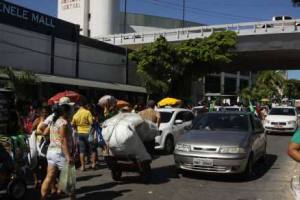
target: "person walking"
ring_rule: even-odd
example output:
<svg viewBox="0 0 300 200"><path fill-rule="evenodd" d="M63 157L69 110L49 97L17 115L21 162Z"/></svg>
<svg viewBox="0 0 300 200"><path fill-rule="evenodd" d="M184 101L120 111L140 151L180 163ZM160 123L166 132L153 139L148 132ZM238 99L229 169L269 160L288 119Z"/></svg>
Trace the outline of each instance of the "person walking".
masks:
<svg viewBox="0 0 300 200"><path fill-rule="evenodd" d="M52 121L50 125L50 142L47 153L47 159L48 163L47 174L45 179L42 184L41 191L41 200L47 199L46 198L55 183L58 171L62 170L63 166L67 164L73 164L74 160L73 157L74 147L72 135L72 130L70 122L71 108L74 104L69 101L71 100L67 97L62 97L59 101L59 109L55 110ZM71 200L75 199L75 194L70 194L70 198Z"/></svg>
<svg viewBox="0 0 300 200"><path fill-rule="evenodd" d="M139 112L139 114L144 120L148 120L152 122L157 125L158 130L159 129L160 123L160 113L154 110L155 108L155 103L153 100L149 100L147 104L147 108ZM147 150L150 155L153 155L155 150L155 137L153 140L146 142L144 142L144 144Z"/></svg>
<svg viewBox="0 0 300 200"><path fill-rule="evenodd" d="M85 162L85 158L88 154L92 153L92 158L93 156L92 163L92 168L96 168L96 153L95 151L91 152L90 143L89 145L88 139L91 127L92 127L93 121L93 117L91 113L87 108L88 104L85 98L81 98L79 105L80 106L78 110L74 115L72 121L72 125L74 128L76 132L78 137L79 147L80 157L81 171L85 171L86 167Z"/></svg>
<svg viewBox="0 0 300 200"><path fill-rule="evenodd" d="M40 111L39 117L34 120L32 128L34 132L34 133L36 137L36 145L38 146L41 144L42 140L47 140L49 139L48 136L44 136L43 129L43 123L45 119L49 116L50 110L48 107L43 107ZM43 180L44 179L47 172L47 162L46 158L38 154L37 159L37 165L33 171L34 179L34 185L36 189L38 185L38 173L40 173L41 180Z"/></svg>

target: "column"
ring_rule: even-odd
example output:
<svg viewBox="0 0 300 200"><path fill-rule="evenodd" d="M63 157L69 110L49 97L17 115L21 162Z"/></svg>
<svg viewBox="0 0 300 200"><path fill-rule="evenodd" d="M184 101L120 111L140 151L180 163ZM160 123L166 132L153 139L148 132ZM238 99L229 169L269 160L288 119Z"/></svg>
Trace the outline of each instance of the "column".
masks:
<svg viewBox="0 0 300 200"><path fill-rule="evenodd" d="M224 91L225 85L225 73L223 72L221 72L220 81L220 93L223 94L224 94L224 93L225 89Z"/></svg>

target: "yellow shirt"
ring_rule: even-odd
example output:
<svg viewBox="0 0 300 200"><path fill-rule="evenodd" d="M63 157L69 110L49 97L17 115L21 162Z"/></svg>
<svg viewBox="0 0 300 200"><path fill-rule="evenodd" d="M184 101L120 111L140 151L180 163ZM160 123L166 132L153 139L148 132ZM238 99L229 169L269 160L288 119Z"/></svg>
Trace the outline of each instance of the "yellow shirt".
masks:
<svg viewBox="0 0 300 200"><path fill-rule="evenodd" d="M93 118L91 112L88 110L82 107L79 108L79 109L73 117L72 122L72 124L75 128L76 126L77 133L86 134L88 134L90 130L91 126L93 122Z"/></svg>

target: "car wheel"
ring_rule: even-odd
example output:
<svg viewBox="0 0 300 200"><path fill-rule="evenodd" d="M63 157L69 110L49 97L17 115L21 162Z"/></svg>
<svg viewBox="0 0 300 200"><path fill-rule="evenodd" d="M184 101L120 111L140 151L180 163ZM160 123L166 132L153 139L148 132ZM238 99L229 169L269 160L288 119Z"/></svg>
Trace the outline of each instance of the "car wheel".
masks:
<svg viewBox="0 0 300 200"><path fill-rule="evenodd" d="M7 194L8 192L9 199L15 200L19 200L24 198L27 189L26 184L26 183L20 179L13 179L8 185L7 190Z"/></svg>
<svg viewBox="0 0 300 200"><path fill-rule="evenodd" d="M164 147L164 151L168 154L172 154L174 150L174 141L172 136L168 136L166 139Z"/></svg>
<svg viewBox="0 0 300 200"><path fill-rule="evenodd" d="M254 159L252 153L249 157L246 168L242 175L243 179L248 180L249 180L253 177L254 173L253 169L254 165Z"/></svg>

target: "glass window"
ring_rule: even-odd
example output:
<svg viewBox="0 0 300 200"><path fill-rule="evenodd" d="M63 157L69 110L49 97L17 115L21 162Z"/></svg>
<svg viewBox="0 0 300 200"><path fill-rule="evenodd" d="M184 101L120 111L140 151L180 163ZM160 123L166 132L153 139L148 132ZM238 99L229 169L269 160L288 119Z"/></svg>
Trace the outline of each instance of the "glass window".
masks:
<svg viewBox="0 0 300 200"><path fill-rule="evenodd" d="M176 116L175 120L180 120L184 121L184 112L179 112Z"/></svg>
<svg viewBox="0 0 300 200"><path fill-rule="evenodd" d="M184 121L192 121L194 119L194 115L190 112L184 112Z"/></svg>
<svg viewBox="0 0 300 200"><path fill-rule="evenodd" d="M292 108L272 108L269 114L270 115L285 115L292 116L296 115L295 110Z"/></svg>
<svg viewBox="0 0 300 200"><path fill-rule="evenodd" d="M227 113L229 114L223 113L210 113L212 114L207 113L209 114L205 114L200 118L194 122L193 127L192 129L196 130L217 131L249 131L249 119L248 115L244 114L233 114Z"/></svg>
<svg viewBox="0 0 300 200"><path fill-rule="evenodd" d="M174 112L160 112L161 122L162 123L167 123L171 120L173 113Z"/></svg>

